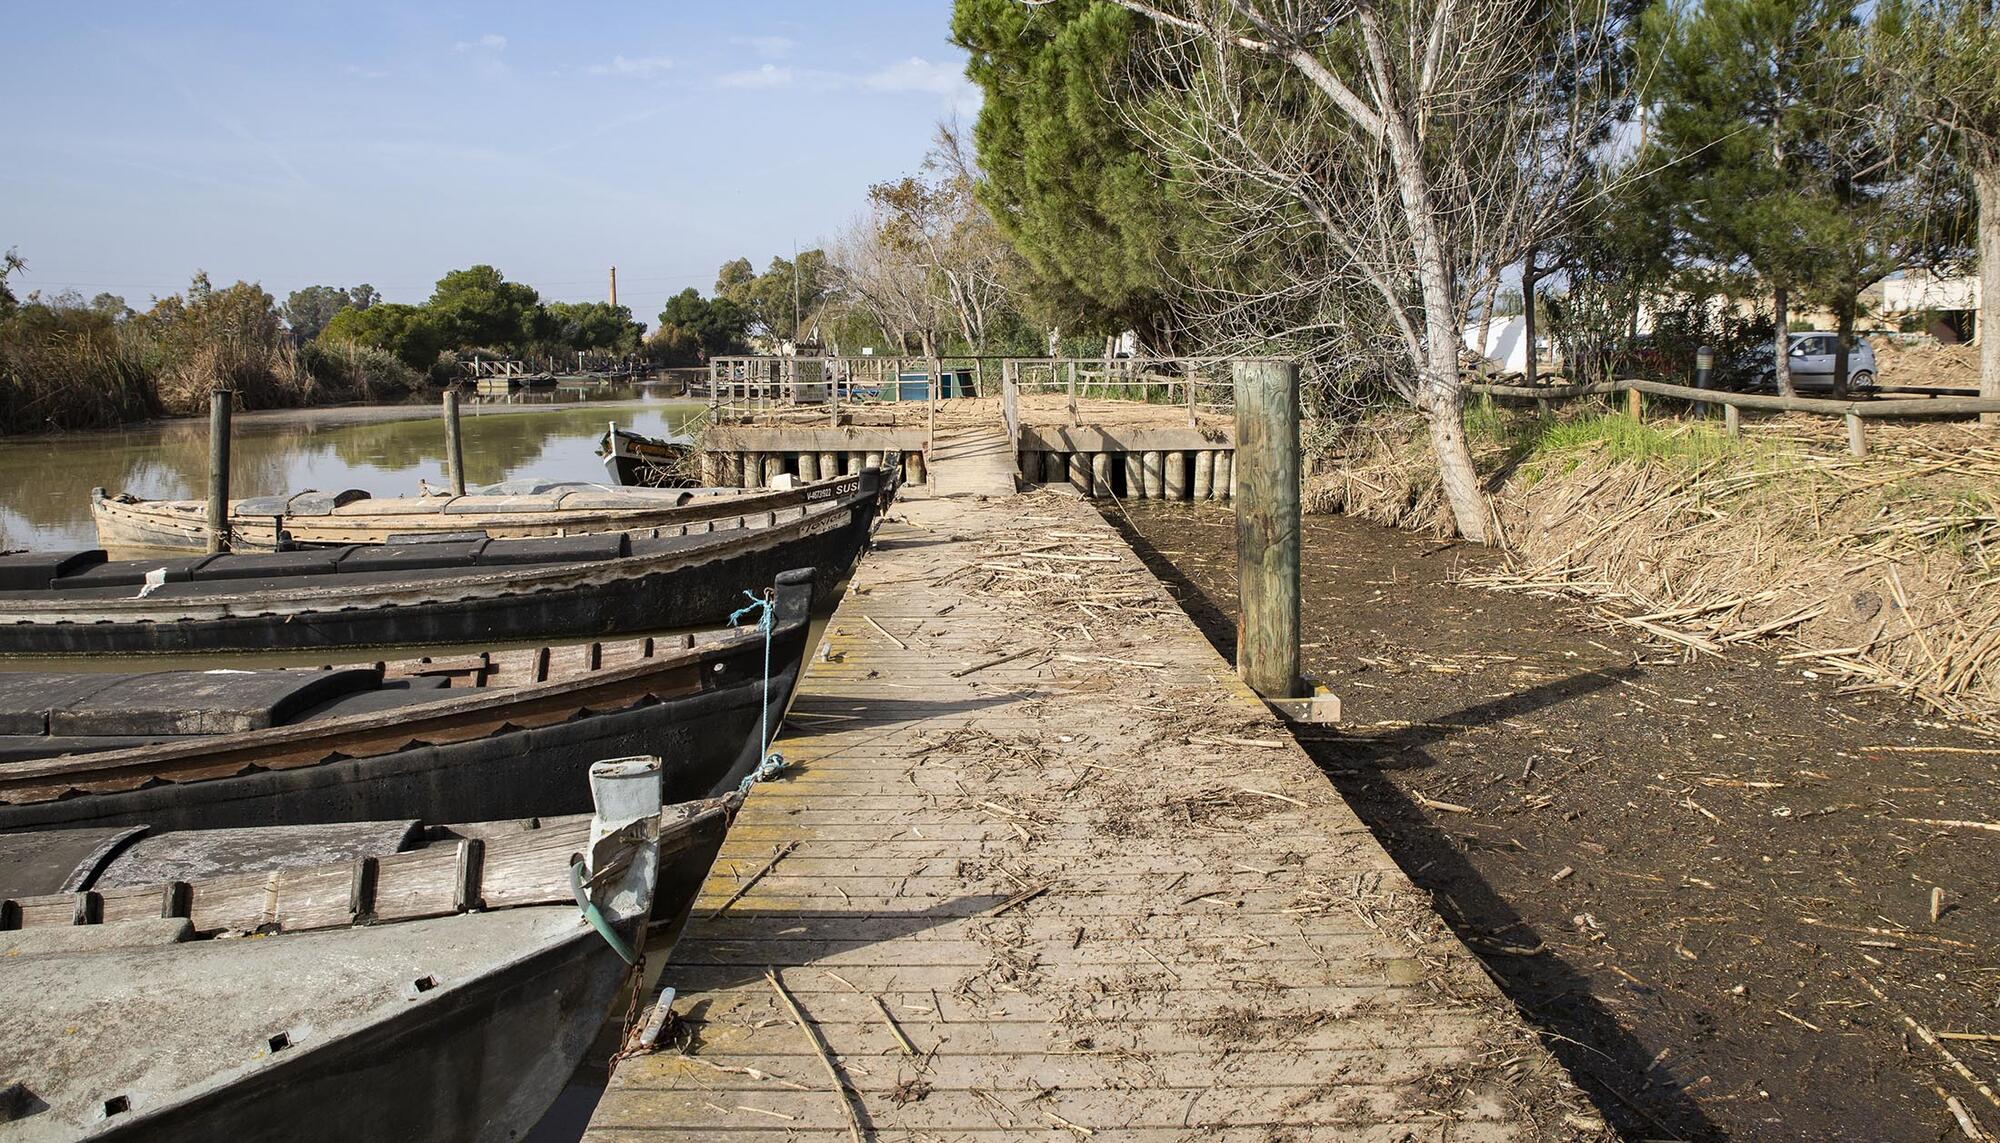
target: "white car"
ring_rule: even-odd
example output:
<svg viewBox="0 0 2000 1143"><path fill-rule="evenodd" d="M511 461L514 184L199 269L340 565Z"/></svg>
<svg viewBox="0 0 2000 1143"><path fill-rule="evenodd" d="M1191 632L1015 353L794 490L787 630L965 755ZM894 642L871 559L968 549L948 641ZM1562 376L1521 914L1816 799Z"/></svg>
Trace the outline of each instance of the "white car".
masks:
<svg viewBox="0 0 2000 1143"><path fill-rule="evenodd" d="M1790 334L1789 366L1792 383L1796 390L1832 389L1837 335L1823 330ZM1876 362L1872 349L1865 340L1857 340L1850 348L1848 358L1848 384L1852 391L1872 389L1876 383ZM1775 389L1775 373L1767 349L1755 374L1755 383L1758 388Z"/></svg>

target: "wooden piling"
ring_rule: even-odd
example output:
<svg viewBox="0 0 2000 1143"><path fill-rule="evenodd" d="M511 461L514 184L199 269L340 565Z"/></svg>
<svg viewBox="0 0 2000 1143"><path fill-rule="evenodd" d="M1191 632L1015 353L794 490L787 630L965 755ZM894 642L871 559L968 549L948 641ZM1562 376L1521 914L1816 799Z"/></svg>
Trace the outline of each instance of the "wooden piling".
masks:
<svg viewBox="0 0 2000 1143"><path fill-rule="evenodd" d="M1200 450L1195 455L1192 498L1198 501L1210 499L1214 496L1214 481L1216 454L1214 450Z"/></svg>
<svg viewBox="0 0 2000 1143"><path fill-rule="evenodd" d="M464 496L466 491L460 418L460 394L456 387L448 387L443 396L443 413L445 433L445 458L449 483L454 496Z"/></svg>
<svg viewBox="0 0 2000 1143"><path fill-rule="evenodd" d="M1062 453L1049 451L1042 453L1042 463L1041 482L1046 485L1057 485L1066 479L1066 461Z"/></svg>
<svg viewBox="0 0 2000 1143"><path fill-rule="evenodd" d="M1724 409L1725 432L1729 437L1734 438L1740 436L1740 422L1741 418L1740 409L1735 404L1725 404Z"/></svg>
<svg viewBox="0 0 2000 1143"><path fill-rule="evenodd" d="M1108 453L1100 451L1091 454L1092 496L1100 498L1108 496L1112 493L1112 456Z"/></svg>
<svg viewBox="0 0 2000 1143"><path fill-rule="evenodd" d="M836 452L824 451L819 454L819 479L831 479L841 475L840 466L840 454Z"/></svg>
<svg viewBox="0 0 2000 1143"><path fill-rule="evenodd" d="M1852 412L1845 414L1846 431L1849 454L1855 457L1865 457L1868 453L1865 421L1858 415Z"/></svg>
<svg viewBox="0 0 2000 1143"><path fill-rule="evenodd" d="M212 554L227 551L229 547L228 524L228 505L230 489L230 441L234 390L219 386L212 389L209 449L209 496L207 508L207 551Z"/></svg>
<svg viewBox="0 0 2000 1143"><path fill-rule="evenodd" d="M1215 461L1214 497L1219 500L1233 500L1235 495L1234 481L1235 469L1233 451L1217 450Z"/></svg>
<svg viewBox="0 0 2000 1143"><path fill-rule="evenodd" d="M820 479L819 464L819 458L817 452L805 451L799 454L798 463L798 476L801 482L813 482Z"/></svg>
<svg viewBox="0 0 2000 1143"><path fill-rule="evenodd" d="M921 450L913 449L903 453L904 475L907 482L914 485L927 484L927 468L925 455Z"/></svg>
<svg viewBox="0 0 2000 1143"><path fill-rule="evenodd" d="M866 468L873 469L881 467L884 457L883 453L879 451L869 451L864 453L864 464Z"/></svg>
<svg viewBox="0 0 2000 1143"><path fill-rule="evenodd" d="M755 451L743 454L743 466L740 486L744 488L756 488L761 486L763 478L764 454Z"/></svg>
<svg viewBox="0 0 2000 1143"><path fill-rule="evenodd" d="M1128 498L1145 499L1143 460L1142 454L1135 452L1123 453L1124 474Z"/></svg>
<svg viewBox="0 0 2000 1143"><path fill-rule="evenodd" d="M1142 454L1142 461L1146 496L1150 499L1160 499L1165 497L1164 463L1161 451L1147 451Z"/></svg>
<svg viewBox="0 0 2000 1143"><path fill-rule="evenodd" d="M845 463L842 475L855 475L862 471L864 464L864 453L860 451L850 451L845 454Z"/></svg>
<svg viewBox="0 0 2000 1143"><path fill-rule="evenodd" d="M1165 462L1164 481L1166 498L1175 501L1183 501L1189 499L1189 470L1187 452L1180 450L1173 450L1166 453L1164 457Z"/></svg>
<svg viewBox="0 0 2000 1143"><path fill-rule="evenodd" d="M777 477L786 472L785 458L782 453L766 453L763 458L762 475L759 486L767 488L772 487Z"/></svg>
<svg viewBox="0 0 2000 1143"><path fill-rule="evenodd" d="M1089 454L1082 452L1073 452L1068 455L1067 474L1069 483L1086 497L1092 495L1092 470Z"/></svg>
<svg viewBox="0 0 2000 1143"><path fill-rule="evenodd" d="M1240 361L1232 364L1236 393L1237 543L1240 613L1237 647L1238 673L1251 688L1269 698L1296 697L1300 692L1300 496L1299 371L1294 363L1274 361Z"/></svg>

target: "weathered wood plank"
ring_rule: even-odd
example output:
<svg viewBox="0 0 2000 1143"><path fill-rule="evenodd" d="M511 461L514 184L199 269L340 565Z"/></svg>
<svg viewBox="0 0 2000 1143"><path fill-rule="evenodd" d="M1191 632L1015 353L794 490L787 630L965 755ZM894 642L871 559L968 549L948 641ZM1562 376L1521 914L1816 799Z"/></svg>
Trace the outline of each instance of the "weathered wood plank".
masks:
<svg viewBox="0 0 2000 1143"><path fill-rule="evenodd" d="M1220 1139L1494 1140L1520 1138L1573 1110L1588 1131L1592 1115L1449 932L1302 751L1206 643L1099 516L1074 501L1050 495L969 503L904 502L832 622L779 745L793 772L752 792L662 979L678 991L676 1042L694 1049L622 1060L586 1134L595 1143L660 1139L849 1139L847 1105L829 1089L815 1042L827 1045L868 1131L884 1138L1121 1140ZM1060 549L1090 556L1025 575L980 575ZM1109 577L1123 602L1094 611L1040 585L1066 584L1085 602ZM771 969L816 1031L810 1040L765 977ZM952 672L1011 654L969 676Z"/></svg>

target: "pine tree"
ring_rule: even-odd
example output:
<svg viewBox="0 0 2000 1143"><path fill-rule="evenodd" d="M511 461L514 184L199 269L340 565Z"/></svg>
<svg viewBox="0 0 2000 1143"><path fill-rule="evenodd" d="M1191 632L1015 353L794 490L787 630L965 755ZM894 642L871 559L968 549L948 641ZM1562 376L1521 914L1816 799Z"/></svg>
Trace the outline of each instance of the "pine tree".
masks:
<svg viewBox="0 0 2000 1143"><path fill-rule="evenodd" d="M1651 112L1655 143L1670 164L1661 175L1685 257L1714 267L1750 272L1769 290L1774 304L1776 379L1781 392L1790 396L1788 320L1793 300L1823 281L1830 250L1848 250L1855 240L1854 224L1828 179L1834 160L1837 111L1823 102L1856 64L1837 50L1856 26L1852 6L1835 0L1706 0L1696 9L1665 5L1648 13L1645 27L1646 53L1657 61L1656 100Z"/></svg>
<svg viewBox="0 0 2000 1143"><path fill-rule="evenodd" d="M1177 229L1187 218L1158 162L1129 124L1120 104L1137 97L1128 65L1136 45L1150 30L1130 13L1096 0L1059 0L1031 5L1015 0L955 0L953 37L972 54L967 73L986 94L973 134L984 177L979 194L1000 228L1032 269L1031 290L1051 314L1070 313L1093 325L1145 329L1161 340L1171 306Z"/></svg>

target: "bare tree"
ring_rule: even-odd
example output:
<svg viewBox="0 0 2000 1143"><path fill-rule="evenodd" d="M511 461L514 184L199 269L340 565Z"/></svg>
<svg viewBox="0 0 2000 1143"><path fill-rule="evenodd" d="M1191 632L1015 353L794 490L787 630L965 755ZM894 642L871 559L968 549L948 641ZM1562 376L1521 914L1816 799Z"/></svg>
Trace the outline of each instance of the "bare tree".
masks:
<svg viewBox="0 0 2000 1143"><path fill-rule="evenodd" d="M1186 183L1212 248L1191 262L1194 319L1211 340L1286 342L1311 361L1387 384L1425 413L1443 485L1459 534L1479 542L1488 538L1488 514L1465 437L1460 365L1471 297L1555 228L1613 118L1618 31L1608 0L1111 0L1153 21L1161 35L1143 65L1175 95L1133 110L1135 121Z"/></svg>
<svg viewBox="0 0 2000 1143"><path fill-rule="evenodd" d="M984 346L990 324L1002 314L1009 300L1005 280L1015 254L974 194L979 175L954 126L941 125L922 174L870 187L871 213L850 227L836 247L834 259L853 294L892 338L916 336L926 355L936 355L939 332L952 325L969 350Z"/></svg>

